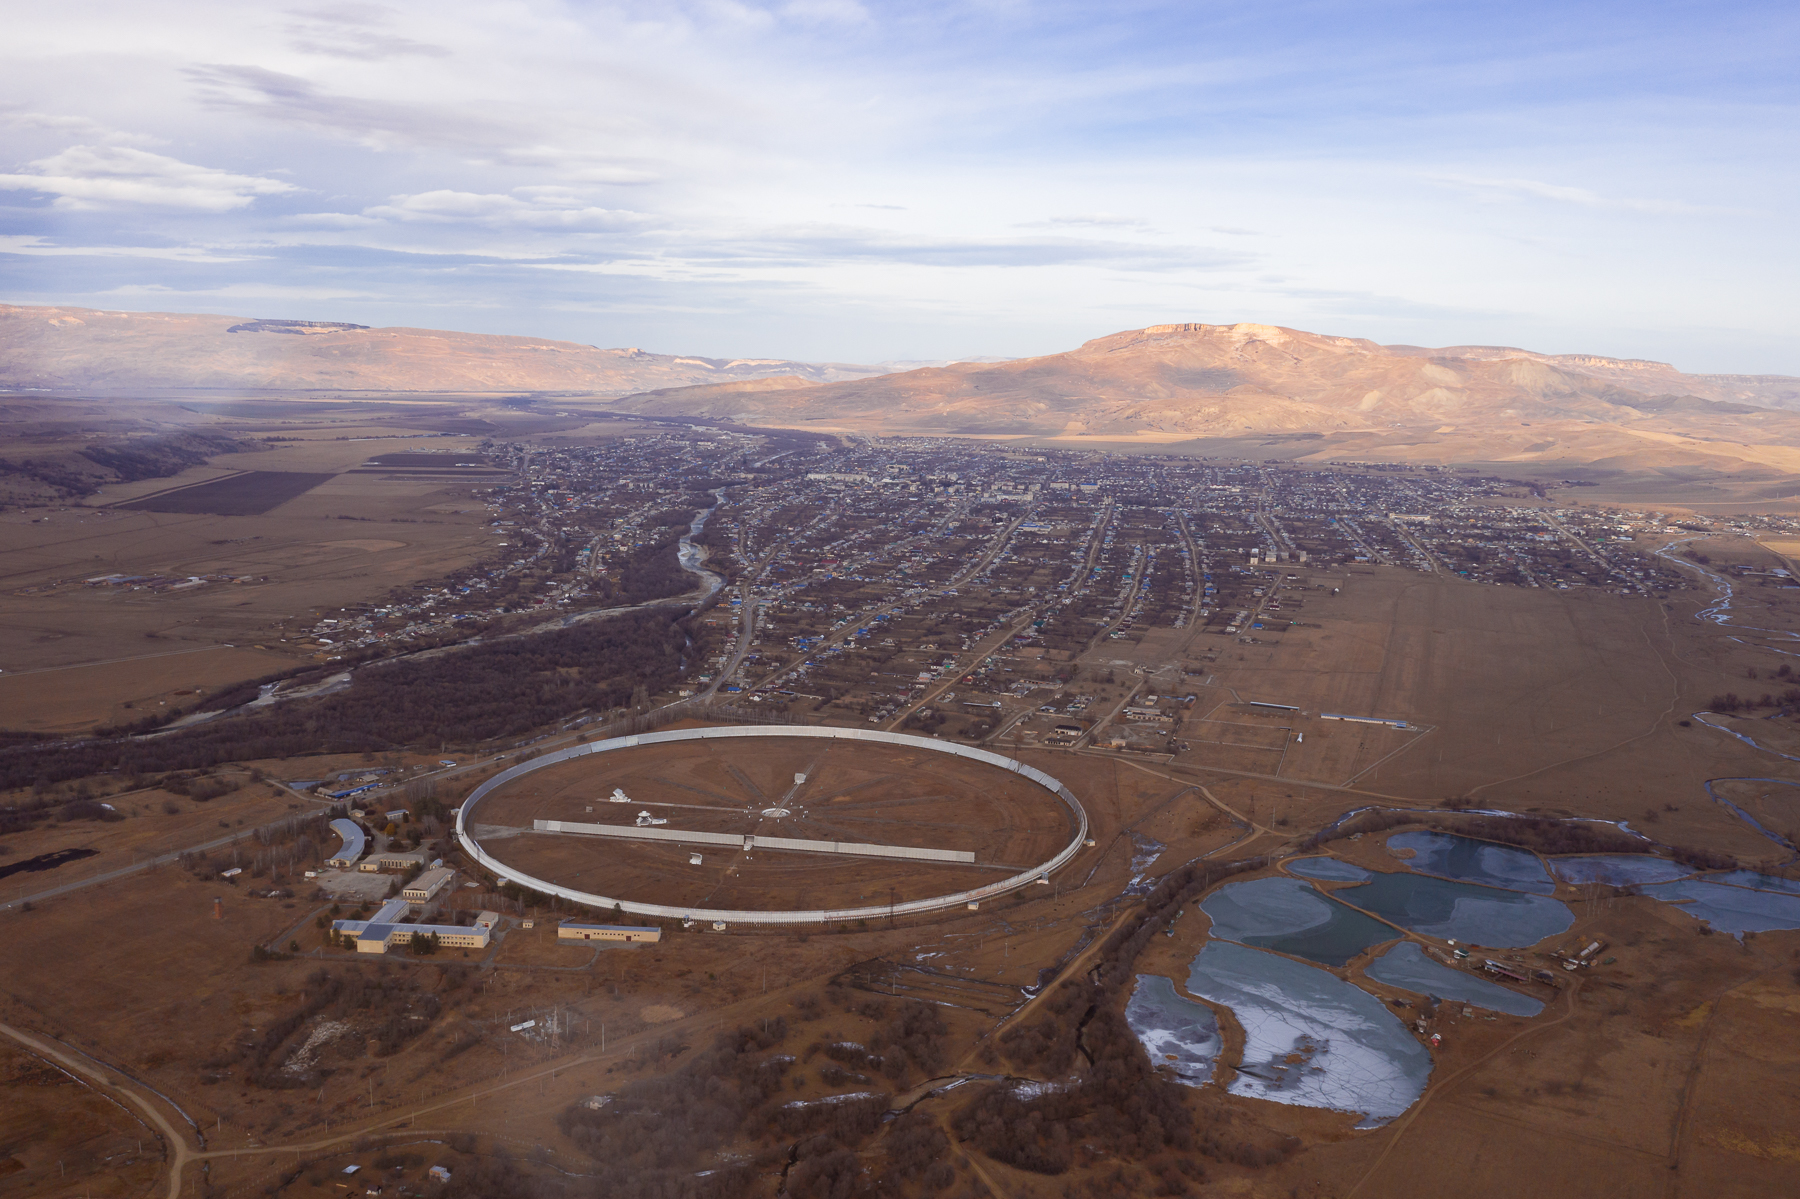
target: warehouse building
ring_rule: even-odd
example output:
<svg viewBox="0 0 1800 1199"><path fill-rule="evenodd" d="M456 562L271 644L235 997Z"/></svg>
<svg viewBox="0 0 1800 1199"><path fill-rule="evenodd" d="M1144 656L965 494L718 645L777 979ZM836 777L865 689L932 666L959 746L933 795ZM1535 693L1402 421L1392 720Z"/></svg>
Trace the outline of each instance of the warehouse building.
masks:
<svg viewBox="0 0 1800 1199"><path fill-rule="evenodd" d="M419 851L406 852L394 851L383 851L373 854L359 865L358 870L370 873L387 870L404 871L416 866L424 866L425 854Z"/></svg>
<svg viewBox="0 0 1800 1199"><path fill-rule="evenodd" d="M454 878L454 871L448 868L440 867L424 871L401 891L402 898L414 904L427 903Z"/></svg>

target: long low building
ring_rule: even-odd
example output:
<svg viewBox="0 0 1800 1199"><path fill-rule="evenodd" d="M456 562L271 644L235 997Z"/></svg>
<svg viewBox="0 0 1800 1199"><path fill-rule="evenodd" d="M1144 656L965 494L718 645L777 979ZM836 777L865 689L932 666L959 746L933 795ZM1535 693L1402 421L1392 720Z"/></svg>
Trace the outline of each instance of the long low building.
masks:
<svg viewBox="0 0 1800 1199"><path fill-rule="evenodd" d="M428 902L454 878L455 871L444 867L426 870L404 888L401 894L403 898L411 903L421 904Z"/></svg>
<svg viewBox="0 0 1800 1199"><path fill-rule="evenodd" d="M409 911L410 903L405 897L386 901L370 920L337 920L332 923L332 931L339 936L354 936L358 953L385 953L391 946L407 947L414 935L436 936L440 947L453 948L484 948L489 944L492 925L478 922L476 926L407 924L398 922Z"/></svg>
<svg viewBox="0 0 1800 1199"><path fill-rule="evenodd" d="M415 866L422 866L426 855L420 851L396 851L390 850L377 852L361 863L359 869L364 872L377 872L385 870L405 871Z"/></svg>
<svg viewBox="0 0 1800 1199"><path fill-rule="evenodd" d="M325 865L342 868L347 868L355 864L362 855L366 844L366 838L361 828L353 821L346 818L339 818L330 822L330 829L341 838L343 843L338 853L325 861Z"/></svg>
<svg viewBox="0 0 1800 1199"><path fill-rule="evenodd" d="M638 942L647 943L660 942L662 929L654 926L628 926L563 922L558 929L558 940L600 941L633 943Z"/></svg>

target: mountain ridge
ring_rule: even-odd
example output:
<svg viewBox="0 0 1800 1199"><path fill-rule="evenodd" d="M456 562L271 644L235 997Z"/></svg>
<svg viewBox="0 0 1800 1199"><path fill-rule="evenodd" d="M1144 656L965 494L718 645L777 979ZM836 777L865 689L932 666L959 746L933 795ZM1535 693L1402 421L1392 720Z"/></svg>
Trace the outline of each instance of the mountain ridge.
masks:
<svg viewBox="0 0 1800 1199"><path fill-rule="evenodd" d="M1800 472L1800 417L1782 405L1800 406L1800 380L1754 375L1732 382L1681 373L1669 364L1589 355L1549 355L1508 347L1387 347L1373 341L1260 324L1169 323L1097 337L1068 352L993 364L964 363L897 374L760 391L700 386L652 391L615 402L618 408L647 415L683 416L863 433L1011 436L1064 441L1239 443L1308 432L1323 435L1309 459L1356 456L1425 461L1565 461L1644 469Z"/></svg>
<svg viewBox="0 0 1800 1199"><path fill-rule="evenodd" d="M84 390L123 388L213 388L419 392L564 391L617 396L647 389L783 374L824 382L881 374L882 366L648 353L636 347L607 348L556 339L210 314L153 313L0 304L0 386Z"/></svg>
<svg viewBox="0 0 1800 1199"><path fill-rule="evenodd" d="M1670 363L1587 354L1545 354L1517 347L1393 345L1266 324L1165 323L1107 334L1060 353L1027 358L871 365L652 353L551 339L270 318L0 305L0 386L38 390L209 389L448 394L542 393L623 413L859 434L949 435L1036 439L1073 444L1185 444L1194 452L1363 460L1571 463L1611 470L1800 475L1800 378L1680 372Z"/></svg>

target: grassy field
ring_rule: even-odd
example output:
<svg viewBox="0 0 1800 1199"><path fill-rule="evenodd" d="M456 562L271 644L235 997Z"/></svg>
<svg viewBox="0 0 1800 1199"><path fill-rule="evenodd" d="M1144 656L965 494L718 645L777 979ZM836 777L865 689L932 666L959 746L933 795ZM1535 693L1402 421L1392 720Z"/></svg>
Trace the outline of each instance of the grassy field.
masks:
<svg viewBox="0 0 1800 1199"><path fill-rule="evenodd" d="M391 589L483 557L499 538L485 527L485 509L454 480L345 474L369 458L370 447L335 428L313 431L314 439L276 443L267 451L227 454L173 478L109 485L82 507L0 514L0 709L0 727L62 732L132 718L190 693L264 675L305 660L290 634L329 610L382 597ZM386 431L384 445L456 446L457 439L416 440ZM149 586L86 584L107 575L150 578ZM284 490L263 486L269 480L298 482Z"/></svg>
<svg viewBox="0 0 1800 1199"><path fill-rule="evenodd" d="M116 506L123 509L236 516L261 515L333 478L333 474L271 471L251 471L218 479L159 492L140 498L121 502Z"/></svg>

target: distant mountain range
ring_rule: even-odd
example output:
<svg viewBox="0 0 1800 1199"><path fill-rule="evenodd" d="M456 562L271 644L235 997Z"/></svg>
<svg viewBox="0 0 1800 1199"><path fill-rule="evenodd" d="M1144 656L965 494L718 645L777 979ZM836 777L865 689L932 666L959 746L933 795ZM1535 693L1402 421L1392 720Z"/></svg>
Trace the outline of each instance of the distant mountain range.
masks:
<svg viewBox="0 0 1800 1199"><path fill-rule="evenodd" d="M829 384L791 377L662 390L624 399L616 406L630 411L869 433L1019 436L1074 442L1207 442L1213 452L1284 458L1472 462L1532 461L1596 464L1621 468L1800 471L1800 377L1687 374L1665 363L1576 355L1547 355L1509 347L1463 346L1438 349L1396 346L1258 324L1170 324L1116 333L1064 353L990 364L970 362Z"/></svg>
<svg viewBox="0 0 1800 1199"><path fill-rule="evenodd" d="M200 314L149 313L0 305L0 386L85 390L164 388L218 388L293 391L330 390L453 393L512 391L563 392L608 396L661 388L780 375L819 383L884 374L892 367L763 359L729 359L653 354L634 348L605 348L549 339Z"/></svg>
<svg viewBox="0 0 1800 1199"><path fill-rule="evenodd" d="M1511 347L1389 345L1259 324L1168 324L1111 334L1064 353L1026 359L865 365L665 355L530 338L261 318L0 306L0 386L80 390L209 388L429 393L532 392L591 397L607 410L854 433L1025 437L1069 443L1189 443L1200 452L1313 460L1570 463L1609 469L1769 475L1800 475L1800 377L1682 373L1666 363L1585 355L1548 355Z"/></svg>

